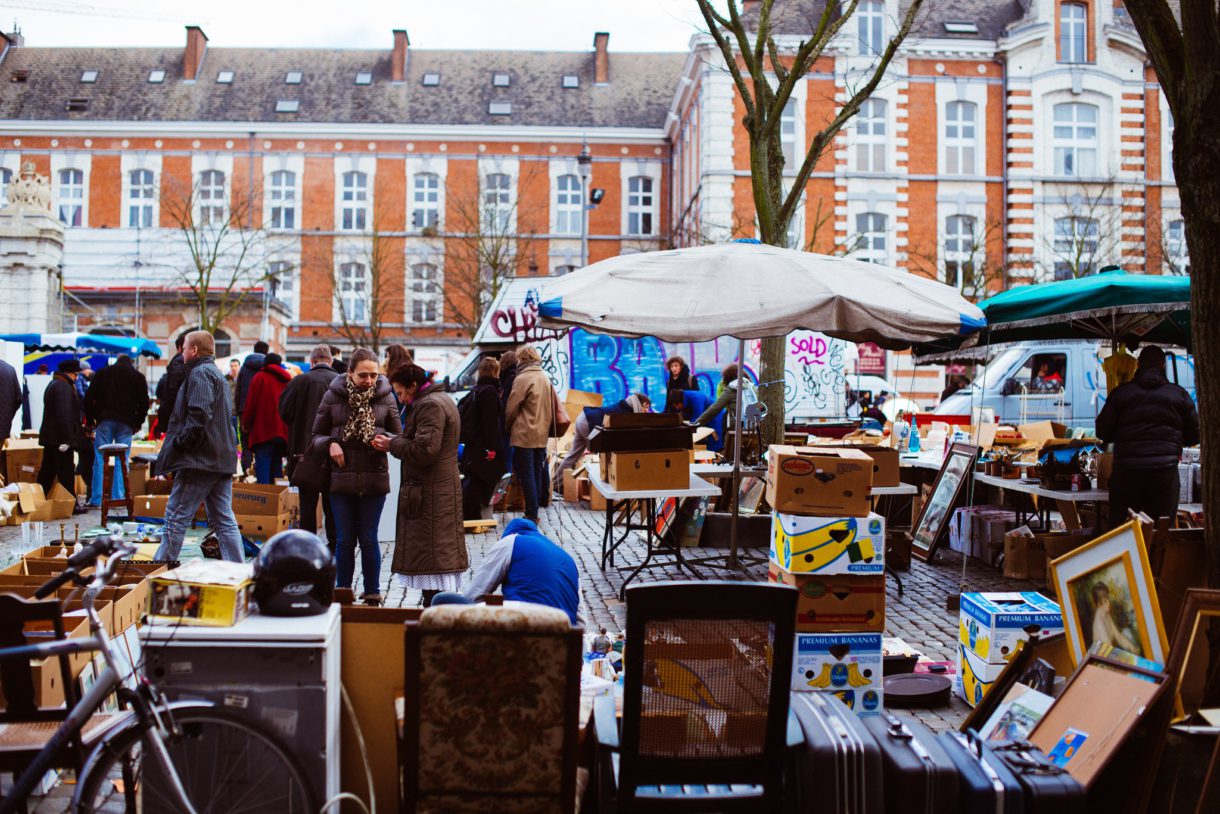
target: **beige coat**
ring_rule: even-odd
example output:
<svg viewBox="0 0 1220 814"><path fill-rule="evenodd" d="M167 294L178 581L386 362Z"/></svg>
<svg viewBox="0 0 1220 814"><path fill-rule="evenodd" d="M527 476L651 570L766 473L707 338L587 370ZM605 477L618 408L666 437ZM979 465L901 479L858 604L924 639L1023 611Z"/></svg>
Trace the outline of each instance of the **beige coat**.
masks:
<svg viewBox="0 0 1220 814"><path fill-rule="evenodd" d="M513 447L538 449L547 447L553 421L554 392L550 382L538 363L530 363L519 367L506 407L505 421L510 437L510 443Z"/></svg>

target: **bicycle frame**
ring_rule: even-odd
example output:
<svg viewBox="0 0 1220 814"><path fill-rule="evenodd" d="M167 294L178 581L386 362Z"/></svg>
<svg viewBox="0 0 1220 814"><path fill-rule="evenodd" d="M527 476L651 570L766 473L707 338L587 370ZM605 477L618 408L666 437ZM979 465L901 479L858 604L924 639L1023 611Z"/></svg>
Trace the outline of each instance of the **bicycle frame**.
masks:
<svg viewBox="0 0 1220 814"><path fill-rule="evenodd" d="M0 814L11 814L29 795L73 736L77 735L110 694L116 691L132 708L116 716L86 760L81 772L83 778L97 761L100 749L117 736L133 728L143 729L143 740L171 782L173 791L183 812L196 814L181 784L165 746L166 735L176 730L172 715L160 714L183 709L214 706L208 702L188 701L168 704L161 700L154 687L145 680L135 692L124 687L121 673L122 667L114 651L104 624L95 609L96 596L109 582L118 563L136 550L133 546L120 545L119 550L95 569L95 575L85 592L82 604L90 625L90 637L0 649L0 660L16 660L86 652L101 652L107 665L95 683L73 708L37 757L16 780L8 795L0 800ZM80 802L74 799L74 807Z"/></svg>

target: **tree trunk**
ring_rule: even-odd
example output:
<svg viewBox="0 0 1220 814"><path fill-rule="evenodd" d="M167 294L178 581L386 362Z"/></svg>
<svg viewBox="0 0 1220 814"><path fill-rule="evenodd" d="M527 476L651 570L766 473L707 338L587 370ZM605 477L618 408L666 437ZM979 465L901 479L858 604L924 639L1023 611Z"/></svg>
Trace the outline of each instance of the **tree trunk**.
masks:
<svg viewBox="0 0 1220 814"><path fill-rule="evenodd" d="M759 380L763 385L759 390L759 399L767 406L767 417L762 426L762 439L764 445L783 443L785 416L785 365L787 342L786 336L764 338L761 342Z"/></svg>

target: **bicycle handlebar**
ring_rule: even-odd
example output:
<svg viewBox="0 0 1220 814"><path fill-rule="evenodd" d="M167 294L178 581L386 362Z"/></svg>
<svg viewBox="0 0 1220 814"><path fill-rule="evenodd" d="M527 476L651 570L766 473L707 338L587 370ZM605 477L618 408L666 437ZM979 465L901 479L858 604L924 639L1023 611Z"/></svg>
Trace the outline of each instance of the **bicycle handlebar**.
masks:
<svg viewBox="0 0 1220 814"><path fill-rule="evenodd" d="M43 599L52 594L61 586L73 580L78 576L78 571L74 568L70 567L39 587L35 592L34 597L37 599Z"/></svg>
<svg viewBox="0 0 1220 814"><path fill-rule="evenodd" d="M78 578L81 569L92 566L102 556L112 557L117 552L123 554L134 553L136 547L122 543L121 538L107 535L99 538L83 546L82 550L71 555L68 559L66 569L38 588L35 592L35 598L41 599L50 595L63 585ZM109 579L112 569L108 569L97 575L105 581Z"/></svg>

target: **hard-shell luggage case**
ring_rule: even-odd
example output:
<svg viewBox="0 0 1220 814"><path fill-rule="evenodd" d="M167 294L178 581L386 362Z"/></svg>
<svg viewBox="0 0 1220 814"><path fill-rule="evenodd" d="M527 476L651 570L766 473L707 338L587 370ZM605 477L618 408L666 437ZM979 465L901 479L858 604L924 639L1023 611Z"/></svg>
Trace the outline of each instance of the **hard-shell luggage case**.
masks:
<svg viewBox="0 0 1220 814"><path fill-rule="evenodd" d="M957 768L935 736L922 724L910 717L899 718L886 710L880 716L863 719L863 723L881 748L887 814L957 814L959 801Z"/></svg>
<svg viewBox="0 0 1220 814"><path fill-rule="evenodd" d="M1052 764L1037 747L1025 741L1016 741L1008 743L993 744L990 748L1014 774L1024 789L1026 814L1079 814L1087 809L1087 797L1085 789L1066 770Z"/></svg>
<svg viewBox="0 0 1220 814"><path fill-rule="evenodd" d="M1021 783L1008 767L975 732L962 733L954 731L941 732L938 737L947 754L959 770L959 811L963 814L1025 814L1025 794Z"/></svg>
<svg viewBox="0 0 1220 814"><path fill-rule="evenodd" d="M797 754L797 810L824 812L828 814L883 814L882 758L879 746L857 716L833 694L817 692L792 693L791 707L802 729L805 745Z"/></svg>

